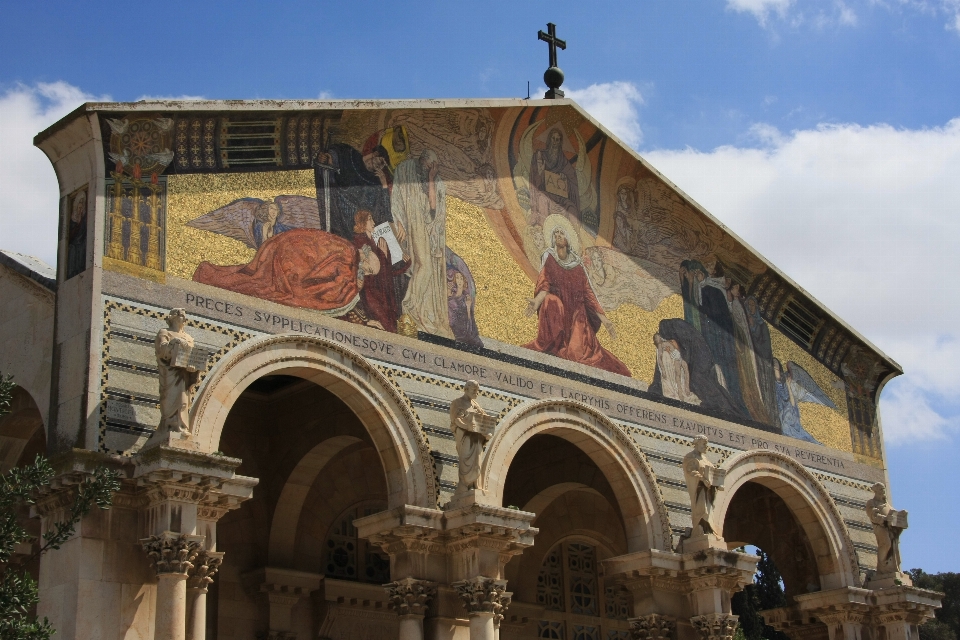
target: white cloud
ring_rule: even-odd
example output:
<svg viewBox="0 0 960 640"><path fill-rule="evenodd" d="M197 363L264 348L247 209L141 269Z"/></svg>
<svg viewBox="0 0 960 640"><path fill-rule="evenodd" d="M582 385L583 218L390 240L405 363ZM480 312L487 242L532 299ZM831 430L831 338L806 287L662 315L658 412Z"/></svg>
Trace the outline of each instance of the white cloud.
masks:
<svg viewBox="0 0 960 640"><path fill-rule="evenodd" d="M84 102L94 100L110 100L92 96L64 82L54 82L28 86L18 85L0 95L0 148L4 149L0 157L0 191L3 195L3 205L0 209L0 247L36 256L55 265L58 210L58 184L53 168L43 153L31 144L35 135Z"/></svg>
<svg viewBox="0 0 960 640"><path fill-rule="evenodd" d="M886 444L895 446L918 441L946 441L948 433L956 431L956 425L951 423L931 407L927 399L927 394L920 388L908 381L890 388L883 396L882 407L883 437Z"/></svg>
<svg viewBox="0 0 960 640"><path fill-rule="evenodd" d="M785 16L788 10L793 3L793 0L727 0L727 8L742 13L752 13L761 25L765 25L772 12L782 17Z"/></svg>
<svg viewBox="0 0 960 640"><path fill-rule="evenodd" d="M772 27L774 22L786 24L791 27L811 25L818 30L838 26L855 26L858 22L857 14L845 0L790 0L726 0L726 9L741 13L747 13L752 15L761 27L768 28ZM869 0L873 2L880 2L883 0Z"/></svg>
<svg viewBox="0 0 960 640"><path fill-rule="evenodd" d="M891 383L883 395L884 427L894 443L902 432L929 438L955 428L959 420L954 399L960 395L960 328L957 324L960 264L960 143L960 117L941 127L908 131L888 126L830 125L784 134L768 124L755 125L751 131L760 148L721 147L711 151L655 151L643 154L650 162L804 287L901 364L907 375Z"/></svg>
<svg viewBox="0 0 960 640"><path fill-rule="evenodd" d="M615 81L617 82L594 84L582 90L566 90L565 96L574 100L612 132L628 145L636 148L642 141L642 131L639 124L638 107L643 104L643 98L637 87L629 82Z"/></svg>

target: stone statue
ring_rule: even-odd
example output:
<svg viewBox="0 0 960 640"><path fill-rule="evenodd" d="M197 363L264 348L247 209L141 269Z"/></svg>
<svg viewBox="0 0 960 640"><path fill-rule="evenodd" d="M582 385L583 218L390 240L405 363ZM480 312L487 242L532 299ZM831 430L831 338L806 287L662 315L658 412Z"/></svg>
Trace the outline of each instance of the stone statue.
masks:
<svg viewBox="0 0 960 640"><path fill-rule="evenodd" d="M452 402L450 408L451 429L454 433L459 462L459 481L454 497L459 497L474 489L483 489L480 474L480 458L486 442L492 437L494 428L493 418L484 412L476 400L479 393L479 383L471 379L464 384L464 395Z"/></svg>
<svg viewBox="0 0 960 640"><path fill-rule="evenodd" d="M699 435L694 437L693 442L694 450L685 455L683 462L683 471L690 499L692 514L692 538L708 534L720 536L713 520L713 512L716 492L722 489L725 472L714 465L705 455L708 444L706 436Z"/></svg>
<svg viewBox="0 0 960 640"><path fill-rule="evenodd" d="M895 574L901 571L900 565L899 538L903 530L908 527L907 518L907 511L898 511L893 509L887 498L885 485L881 483L873 484L874 497L867 501L865 507L866 512L872 524L878 547L877 574Z"/></svg>
<svg viewBox="0 0 960 640"><path fill-rule="evenodd" d="M165 429L172 433L190 433L189 421L190 389L197 381L199 372L193 357L194 339L184 331L186 316L185 309L175 308L170 311L166 319L169 328L159 330L155 340L155 349L159 374L159 391L161 419L158 431Z"/></svg>

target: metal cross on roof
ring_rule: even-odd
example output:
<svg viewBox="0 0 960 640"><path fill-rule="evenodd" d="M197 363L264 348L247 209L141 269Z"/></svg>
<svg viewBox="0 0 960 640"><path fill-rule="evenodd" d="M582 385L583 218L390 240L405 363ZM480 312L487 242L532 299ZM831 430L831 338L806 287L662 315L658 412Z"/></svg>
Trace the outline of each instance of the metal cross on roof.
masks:
<svg viewBox="0 0 960 640"><path fill-rule="evenodd" d="M562 84L565 76L558 66L557 61L557 49L566 50L566 41L556 38L556 26L553 22L547 24L548 29L546 34L543 30L538 31L538 39L548 43L549 51L549 67L544 74L544 80L549 89L545 94L545 98L550 99L557 98L561 98L565 95L559 88Z"/></svg>

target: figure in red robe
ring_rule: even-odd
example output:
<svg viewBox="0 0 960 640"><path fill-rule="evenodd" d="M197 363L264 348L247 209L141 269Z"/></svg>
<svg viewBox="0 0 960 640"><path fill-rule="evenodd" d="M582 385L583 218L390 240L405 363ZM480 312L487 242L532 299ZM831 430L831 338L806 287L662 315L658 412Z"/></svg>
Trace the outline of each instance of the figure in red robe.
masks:
<svg viewBox="0 0 960 640"><path fill-rule="evenodd" d="M614 355L602 347L597 338L597 332L601 326L605 327L612 338L617 339L614 324L605 315L590 284L586 271L575 252L571 250L568 235L573 230L558 222L551 233L553 247L546 251L533 298L529 302L525 315L538 314L538 335L534 341L525 345L527 348L626 376L632 375L626 365ZM545 224L545 231L551 225Z"/></svg>
<svg viewBox="0 0 960 640"><path fill-rule="evenodd" d="M400 309L396 294L395 277L407 271L411 263L409 258L392 265L387 241L382 237L375 243L373 239L374 225L372 214L365 210L359 210L355 215L354 244L359 252L366 246L375 254L382 267L377 274L366 276L360 295L367 318L377 322L387 331L396 333Z"/></svg>
<svg viewBox="0 0 960 640"><path fill-rule="evenodd" d="M353 243L338 236L318 229L301 228L289 230L271 237L261 245L252 261L245 265L220 266L205 262L199 264L193 277L195 281L290 306L314 309L336 318L351 312L360 300L360 291L364 277L376 274L380 269L380 262L376 254L369 250L359 252Z"/></svg>

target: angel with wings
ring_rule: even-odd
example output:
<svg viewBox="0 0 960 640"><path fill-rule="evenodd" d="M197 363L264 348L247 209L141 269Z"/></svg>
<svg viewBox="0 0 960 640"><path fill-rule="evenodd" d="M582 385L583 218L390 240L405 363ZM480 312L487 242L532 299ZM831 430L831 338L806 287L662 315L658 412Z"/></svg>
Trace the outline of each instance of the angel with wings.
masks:
<svg viewBox="0 0 960 640"><path fill-rule="evenodd" d="M784 435L819 444L801 425L800 421L799 402L806 402L819 404L835 410L836 405L819 386L805 369L793 361L787 361L785 370L781 362L775 358L773 362L777 401L782 431Z"/></svg>
<svg viewBox="0 0 960 640"><path fill-rule="evenodd" d="M300 228L323 229L316 198L296 195L281 195L271 199L247 198L239 199L193 220L187 222L187 226L223 235L237 240L256 250L270 238L292 229Z"/></svg>
<svg viewBox="0 0 960 640"><path fill-rule="evenodd" d="M537 137L536 133L543 122L532 123L523 133L519 142L518 159L513 171L514 183L521 206L529 212L529 225L541 225L551 213L563 215L575 224L580 225L584 213L595 210L597 201L596 193L592 183L592 171L582 136L575 130L579 151L573 149L562 123L557 122ZM535 141L544 146L535 150L534 145ZM575 161L571 160L568 154L575 155Z"/></svg>

